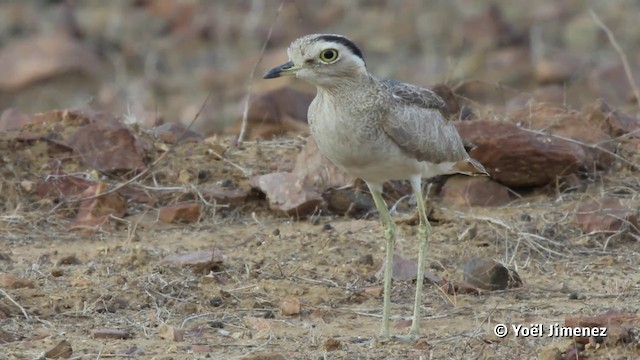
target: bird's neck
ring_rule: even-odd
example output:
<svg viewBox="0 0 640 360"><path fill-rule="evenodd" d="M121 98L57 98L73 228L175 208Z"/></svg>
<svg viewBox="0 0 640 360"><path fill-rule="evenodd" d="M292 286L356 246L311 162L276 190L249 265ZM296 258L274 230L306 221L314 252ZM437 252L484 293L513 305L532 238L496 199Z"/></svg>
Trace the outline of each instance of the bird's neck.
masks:
<svg viewBox="0 0 640 360"><path fill-rule="evenodd" d="M339 77L326 84L315 84L319 91L330 93L335 96L342 94L353 92L355 90L361 90L370 86L374 82L373 78L367 71L347 77Z"/></svg>

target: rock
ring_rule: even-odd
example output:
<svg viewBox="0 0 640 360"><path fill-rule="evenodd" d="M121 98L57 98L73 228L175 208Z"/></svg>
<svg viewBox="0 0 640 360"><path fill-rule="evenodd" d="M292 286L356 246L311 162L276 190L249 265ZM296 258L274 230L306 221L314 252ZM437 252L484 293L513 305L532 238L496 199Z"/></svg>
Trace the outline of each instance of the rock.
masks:
<svg viewBox="0 0 640 360"><path fill-rule="evenodd" d="M565 326L572 327L607 328L607 336L602 339L607 346L612 346L632 341L633 337L633 329L640 318L637 314L629 313L625 313L615 310L611 310L594 316L589 316L571 317L565 318ZM574 338L575 342L585 344L590 342L590 338L586 337Z"/></svg>
<svg viewBox="0 0 640 360"><path fill-rule="evenodd" d="M300 314L301 308L301 303L299 299L293 296L288 296L283 299L280 308L282 315L289 316L296 315Z"/></svg>
<svg viewBox="0 0 640 360"><path fill-rule="evenodd" d="M571 79L579 69L580 64L580 60L577 56L567 52L561 52L544 59L537 60L534 64L534 73L536 81L541 84L558 83L563 83Z"/></svg>
<svg viewBox="0 0 640 360"><path fill-rule="evenodd" d="M583 108L582 112L586 117L588 122L613 137L617 137L632 133L636 133L635 138L640 137L638 133L640 130L640 118L631 116L629 115L612 109L607 103L600 99L599 99L587 105Z"/></svg>
<svg viewBox="0 0 640 360"><path fill-rule="evenodd" d="M75 114L87 118L91 123L80 127L66 143L83 162L97 170L109 173L140 171L146 168L143 160L144 150L132 132L117 118L108 113L96 112L84 112Z"/></svg>
<svg viewBox="0 0 640 360"><path fill-rule="evenodd" d="M169 206L161 208L159 212L159 219L164 222L171 223L179 222L188 223L193 223L198 221L200 217L200 209L198 203L186 203Z"/></svg>
<svg viewBox="0 0 640 360"><path fill-rule="evenodd" d="M30 117L24 114L13 108L9 108L4 110L0 116L0 131L12 130L16 130L21 128L32 120Z"/></svg>
<svg viewBox="0 0 640 360"><path fill-rule="evenodd" d="M408 259L396 254L394 254L393 262L392 279L399 281L404 281L416 279L418 266L416 261ZM429 282L435 284L439 284L443 281L441 278L427 270L425 270L424 278ZM382 280L384 276L385 263L383 260L381 267L375 275L376 279Z"/></svg>
<svg viewBox="0 0 640 360"><path fill-rule="evenodd" d="M465 19L462 25L462 32L465 39L475 46L486 47L493 47L509 45L520 42L522 37L516 33L515 29L507 20L504 15L500 6L496 4L491 4L485 12Z"/></svg>
<svg viewBox="0 0 640 360"><path fill-rule="evenodd" d="M245 201L249 195L249 190L239 189L234 189L216 186L208 186L199 190L204 198L208 201L214 201L218 205L228 205L228 208L235 208L245 203Z"/></svg>
<svg viewBox="0 0 640 360"><path fill-rule="evenodd" d="M460 113L461 109L462 109L452 89L448 85L442 84L437 84L429 88L444 100L447 106L447 109L449 113L449 118L456 119L463 119Z"/></svg>
<svg viewBox="0 0 640 360"><path fill-rule="evenodd" d="M80 72L86 74L95 74L100 65L96 56L86 47L74 39L64 34L53 31L47 31L40 35L36 35L19 40L3 47L0 51L0 90L7 91L17 91L36 82L71 72Z"/></svg>
<svg viewBox="0 0 640 360"><path fill-rule="evenodd" d="M111 329L97 329L92 332L92 338L97 339L127 339L131 338L131 334L127 330Z"/></svg>
<svg viewBox="0 0 640 360"><path fill-rule="evenodd" d="M365 215L375 207L374 201L369 194L349 188L345 188L341 189L329 189L323 193L323 198L327 204L327 208L333 213L356 218L359 218Z"/></svg>
<svg viewBox="0 0 640 360"><path fill-rule="evenodd" d="M302 179L304 185L314 188L319 192L322 193L331 188L339 188L354 184L355 178L349 175L343 170L334 165L331 161L321 154L315 140L311 137L309 137L305 146L297 156L295 166L292 172L297 175Z"/></svg>
<svg viewBox="0 0 640 360"><path fill-rule="evenodd" d="M329 338L322 344L322 348L327 352L338 350L342 347L341 341L339 339L333 338Z"/></svg>
<svg viewBox="0 0 640 360"><path fill-rule="evenodd" d="M441 191L442 202L448 204L460 206L485 206L489 207L506 205L511 201L508 188L494 181L487 177L480 177L459 175L455 175L447 179Z"/></svg>
<svg viewBox="0 0 640 360"><path fill-rule="evenodd" d="M309 105L315 96L315 94L301 91L289 86L285 86L272 90L251 99L247 115L247 127L246 132L248 139L268 139L278 135L291 134L296 134L309 135L308 127L307 112ZM241 129L242 116L240 116L232 132L237 135Z"/></svg>
<svg viewBox="0 0 640 360"><path fill-rule="evenodd" d="M224 259L221 249L214 248L213 250L205 250L186 253L172 254L167 256L159 262L162 264L170 264L182 267L188 267L199 273L206 273L218 269L222 266Z"/></svg>
<svg viewBox="0 0 640 360"><path fill-rule="evenodd" d="M204 136L188 128L184 125L180 123L167 123L155 127L151 129L151 133L157 138L167 143L174 144L178 143L182 143L186 141L199 141L204 140Z"/></svg>
<svg viewBox="0 0 640 360"><path fill-rule="evenodd" d="M39 197L52 199L56 201L66 198L79 195L95 183L80 177L64 173L61 169L61 163L56 161L52 165L52 171L37 184L35 192Z"/></svg>
<svg viewBox="0 0 640 360"><path fill-rule="evenodd" d="M0 288L11 289L30 288L34 288L35 284L33 280L16 276L10 273L0 273Z"/></svg>
<svg viewBox="0 0 640 360"><path fill-rule="evenodd" d="M163 339L172 341L176 342L180 342L184 341L185 330L181 329L165 324L161 324L158 329L158 336Z"/></svg>
<svg viewBox="0 0 640 360"><path fill-rule="evenodd" d="M55 346L44 353L44 359L66 359L70 358L73 352L71 345L67 340L63 340Z"/></svg>
<svg viewBox="0 0 640 360"><path fill-rule="evenodd" d="M623 66L619 61L615 61L602 65L590 72L587 78L587 84L592 98L602 98L616 105L625 105L630 96L633 92ZM633 71L634 67L632 66L633 77L636 83L640 83L640 71Z"/></svg>
<svg viewBox="0 0 640 360"><path fill-rule="evenodd" d="M559 177L569 175L577 171L588 157L580 145L571 143L567 141L526 131L511 123L500 121L477 120L473 121L455 122L456 127L464 141L476 145L469 153L475 159L482 163L493 179L507 186L512 187L542 186L554 181Z"/></svg>
<svg viewBox="0 0 640 360"><path fill-rule="evenodd" d="M591 171L594 167L598 169L607 169L611 166L613 159L609 152L613 152L615 144L610 141L611 137L596 126L591 125L584 120L588 115L583 112L577 112L558 107L553 107L542 104L535 105L523 108L509 113L509 119L519 125L529 129L541 131L564 138L576 140L579 144L571 143L581 147L586 156L580 160L584 170Z"/></svg>
<svg viewBox="0 0 640 360"><path fill-rule="evenodd" d="M464 264L464 281L484 290L503 290L509 288L521 287L523 285L519 276L515 271L508 268L502 264L494 260L485 258L475 258Z"/></svg>
<svg viewBox="0 0 640 360"><path fill-rule="evenodd" d="M582 229L585 233L618 231L627 226L637 229L640 224L639 221L637 206L629 207L624 205L619 198L607 197L581 204L576 208L576 212L574 220Z"/></svg>
<svg viewBox="0 0 640 360"><path fill-rule="evenodd" d="M125 215L127 208L127 202L125 198L116 192L106 192L108 184L100 182L100 183L93 184L83 191L81 195L82 200L79 205L77 215L75 221L70 224L70 229L86 229L102 227L108 220L111 215L121 218Z"/></svg>
<svg viewBox="0 0 640 360"><path fill-rule="evenodd" d="M256 176L250 179L250 185L265 193L269 201L269 205L272 210L280 211L290 216L306 216L312 214L322 204L322 196L316 189L305 186L303 181L298 175L291 173L284 173L280 172Z"/></svg>

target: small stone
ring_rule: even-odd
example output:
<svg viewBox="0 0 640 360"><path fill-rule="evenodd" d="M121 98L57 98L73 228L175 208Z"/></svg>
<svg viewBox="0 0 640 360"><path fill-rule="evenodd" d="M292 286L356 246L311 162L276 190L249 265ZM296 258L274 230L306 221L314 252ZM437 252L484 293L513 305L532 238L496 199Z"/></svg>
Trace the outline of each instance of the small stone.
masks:
<svg viewBox="0 0 640 360"><path fill-rule="evenodd" d="M322 202L321 194L315 189L304 185L302 180L296 174L280 172L256 176L250 179L251 186L260 190L265 193L269 201L269 205L272 210L282 211L289 216L307 216L313 214Z"/></svg>
<svg viewBox="0 0 640 360"><path fill-rule="evenodd" d="M291 296L286 296L280 306L280 308L282 315L291 316L300 314L301 308L301 303L299 299L295 297Z"/></svg>
<svg viewBox="0 0 640 360"><path fill-rule="evenodd" d="M124 330L112 329L99 329L93 331L92 336L95 339L128 339L132 336L128 331Z"/></svg>
<svg viewBox="0 0 640 360"><path fill-rule="evenodd" d="M180 204L161 208L159 214L159 219L164 222L171 223L181 222L186 223L193 223L198 221L200 217L200 209L198 203L183 203L185 204Z"/></svg>
<svg viewBox="0 0 640 360"><path fill-rule="evenodd" d="M158 330L158 334L160 338L176 342L180 342L184 340L184 336L185 332L184 329L179 329L173 326L165 324L161 324Z"/></svg>
<svg viewBox="0 0 640 360"><path fill-rule="evenodd" d="M582 229L585 233L617 231L626 226L630 225L636 228L640 225L638 216L637 205L632 207L624 205L619 198L607 197L580 204L576 210L575 221Z"/></svg>
<svg viewBox="0 0 640 360"><path fill-rule="evenodd" d="M49 359L66 359L70 358L73 352L71 345L67 340L63 340L51 349L45 352L44 358Z"/></svg>
<svg viewBox="0 0 640 360"><path fill-rule="evenodd" d="M211 271L219 270L223 263L224 259L221 250L215 248L212 250L205 250L186 253L172 254L167 256L161 260L161 264L171 264L184 267L192 267L196 272L207 273Z"/></svg>
<svg viewBox="0 0 640 360"><path fill-rule="evenodd" d="M370 254L365 254L360 257L357 262L360 264L368 266L373 266L374 264L374 260L372 255Z"/></svg>
<svg viewBox="0 0 640 360"><path fill-rule="evenodd" d="M507 205L511 200L508 188L494 181L487 177L455 175L447 179L441 191L442 201L445 203L460 206L485 206L489 207Z"/></svg>
<svg viewBox="0 0 640 360"><path fill-rule="evenodd" d="M464 281L465 281L481 289L490 290L501 290L523 286L519 276L515 271L508 268L495 260L484 258L474 258L466 263L464 267Z"/></svg>

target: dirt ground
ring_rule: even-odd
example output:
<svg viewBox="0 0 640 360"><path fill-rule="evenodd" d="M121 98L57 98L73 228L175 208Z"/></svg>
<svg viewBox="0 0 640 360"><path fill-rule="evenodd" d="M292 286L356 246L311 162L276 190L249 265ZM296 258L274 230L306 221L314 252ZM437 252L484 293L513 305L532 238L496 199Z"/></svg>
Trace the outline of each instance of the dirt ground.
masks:
<svg viewBox="0 0 640 360"><path fill-rule="evenodd" d="M6 313L1 329L22 339L2 345L5 358L21 359L36 358L65 338L73 348L73 358L247 358L251 359L328 358L535 358L551 347L567 350L573 340L565 338L517 338L511 335L502 340L491 335L496 324L563 324L566 317L589 316L613 310L636 315L640 301L638 265L640 258L640 243L626 231L615 234L584 234L567 220L580 202L601 192L629 190L637 179L622 171L588 182L585 193L529 194L503 208L447 208L435 201L428 259L431 272L451 280L461 280L464 263L471 258L481 256L497 259L515 268L525 283L522 288L471 295L448 295L435 285L426 285L423 303L422 342L417 345L378 342L382 298L367 295L366 289L380 284L372 275L379 269L385 245L375 213L362 220L319 214L313 221L283 217L271 212L259 195L232 211L202 203L202 219L195 225L171 225L158 221L156 209L141 210L117 223L113 232L69 233L65 205L51 212L51 204L25 195L15 198L15 213L3 215L3 254L11 259L0 262L4 271L27 281L26 288L6 288L0 307ZM225 163L207 155L205 143L189 143L179 146L159 165L158 172L209 169L211 179L229 179L238 185L247 184L247 175L238 167L256 174L269 170L260 164L276 163L297 153L302 140L283 140L247 144L244 148L228 150ZM406 333L413 305L413 282L395 282L392 293L394 333ZM162 263L167 255L215 248L222 252L223 261L205 271ZM585 350L590 358L632 359L639 353L637 337L630 342ZM415 259L416 226L399 224L398 254ZM183 340L176 342L159 337L161 323L186 331ZM129 339L94 339L93 332L106 329L126 330ZM287 296L301 303L300 313L284 316L281 306ZM29 145L14 146L2 141L2 153L26 154L34 148ZM185 152L192 154L189 162L182 161ZM46 166L31 158L36 168ZM30 206L34 211L20 211L22 206Z"/></svg>
<svg viewBox="0 0 640 360"><path fill-rule="evenodd" d="M35 359L65 340L73 353L60 358L227 359L558 359L638 359L640 355L640 250L639 231L626 221L620 230L585 232L573 221L580 204L609 195L621 199L637 211L640 177L629 163L638 165L638 153L620 153L611 171L583 174L569 187L553 184L542 188L513 190L514 201L503 207L454 207L441 203L436 190L430 200L432 227L427 262L432 273L452 281L462 281L465 262L475 257L493 258L516 270L525 285L519 288L475 294L452 294L433 284L424 285L422 339L416 344L379 341L382 301L376 276L384 255L383 233L374 210L357 219L322 211L308 218L289 217L270 209L264 195L248 188L251 176L290 168L306 139L294 136L244 143L239 147L232 146L233 136L173 145L150 139L148 164L170 151L142 178L129 185L158 199L157 205L136 204L127 209L126 217L109 219L110 229L101 231L70 231L78 205L37 195L33 187L50 175L52 160L61 159L64 172L117 187L132 177L99 174L48 140L16 138L36 131L32 129L0 133L0 359ZM96 106L121 116L140 116L158 111L167 119L191 118L211 89L213 105L201 122L233 123L246 88L246 74L253 65L269 27L278 4L270 1L254 27L235 27L236 20L259 2L239 2L231 17L218 16L214 35L189 30L165 39L162 24L148 23L134 10L122 33L105 32L106 40L123 35L122 59L109 57L110 41L104 42L106 62L114 65L89 82L75 78L54 79L19 91L2 91L1 108L15 107L28 114L92 102L86 98L99 93ZM281 54L292 35L322 29L353 30L356 37L372 29L357 24L378 24L380 33L392 27L397 37L405 33L390 20L375 21L374 12L359 13L362 23L348 25L355 15L351 6L316 7L286 5L266 55ZM495 336L495 325L564 324L567 318L595 316L613 310L626 315L629 334L609 334L611 340L581 346L580 356L565 353L576 344L572 338ZM447 66L444 56L438 66L426 68L415 56L418 38L390 56L394 41L369 41L364 45L381 75L394 75L406 81L416 69L420 82ZM394 281L392 297L392 333L407 333L412 312L415 281ZM134 2L118 2L107 12L105 2L86 2L80 27L86 26L89 42L99 33L109 11L126 12ZM200 198L199 188L223 182L250 193L240 206L228 207ZM158 207L187 201L196 201L201 211L197 223L169 224L159 220ZM397 254L416 260L417 227L398 220ZM215 249L223 258L195 268L164 261L167 256ZM214 42L231 35L243 41L215 55L199 48L199 43L180 40L196 34ZM140 46L159 49L155 56L167 56L164 75L156 78L141 55ZM583 92L586 75L568 87L568 102L597 97ZM28 23L42 4L16 12L17 5L0 4ZM637 34L620 32L624 48L636 51ZM407 198L394 218L399 220L412 215L413 203ZM410 66L392 69L383 59L395 63L414 53ZM163 35L126 37L152 28ZM506 14L517 20L526 16L506 6ZM362 6L389 9L389 5L364 1ZM42 123L35 129L49 135L56 132ZM241 69L227 67L239 57L245 60ZM456 52L436 43L437 54ZM222 158L211 151L221 145L226 149ZM618 31L632 20L621 15ZM398 10L407 15L416 9L408 5ZM123 75L121 64L131 64L130 74ZM89 87L76 94L72 83ZM3 42L14 36L3 27ZM179 28L181 19L170 18L172 26ZM43 11L43 23L55 12ZM152 18L169 17L161 9ZM315 22L303 23L311 14L317 15ZM583 8L567 1L565 9ZM177 59L192 50L192 59ZM137 136L149 136L134 126ZM523 86L518 95L534 90ZM327 19L340 16L337 25ZM460 15L471 10L461 5ZM494 109L506 108L506 100ZM208 3L186 2L206 7Z"/></svg>

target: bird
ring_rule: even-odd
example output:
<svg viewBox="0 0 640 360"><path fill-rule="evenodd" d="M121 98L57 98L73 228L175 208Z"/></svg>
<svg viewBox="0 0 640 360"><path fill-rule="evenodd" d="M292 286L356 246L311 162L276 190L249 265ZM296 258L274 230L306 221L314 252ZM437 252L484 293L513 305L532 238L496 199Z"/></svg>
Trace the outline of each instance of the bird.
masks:
<svg viewBox="0 0 640 360"><path fill-rule="evenodd" d="M391 180L408 180L416 199L419 218L419 240L417 281L412 323L407 336L394 336L393 338L416 340L420 338L420 321L425 259L431 228L427 216L422 189L422 179L447 174L487 175L481 163L469 156L453 123L446 117L447 107L443 99L431 90L396 80L376 77L368 71L363 53L355 43L345 36L337 34L310 34L294 40L287 49L289 61L268 71L263 76L264 80L292 75L315 86L316 94L308 109L309 130L321 153L337 166L352 176L362 179L367 185L374 201L384 232L386 247L384 264L382 325L380 335L382 339L391 339L389 328L390 318L393 258L396 239L396 228L382 195L384 183Z"/></svg>

